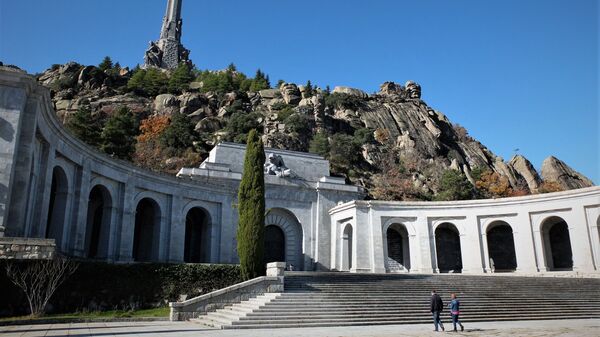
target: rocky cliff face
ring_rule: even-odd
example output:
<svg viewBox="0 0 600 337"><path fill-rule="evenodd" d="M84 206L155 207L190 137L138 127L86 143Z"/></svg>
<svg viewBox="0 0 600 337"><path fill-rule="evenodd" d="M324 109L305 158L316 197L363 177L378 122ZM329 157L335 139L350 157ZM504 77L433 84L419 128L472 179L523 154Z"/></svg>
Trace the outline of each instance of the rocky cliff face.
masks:
<svg viewBox="0 0 600 337"><path fill-rule="evenodd" d="M506 162L469 135L465 129L452 123L444 114L428 106L421 98L421 86L410 81L403 85L392 82L383 83L378 93L370 95L358 89L337 87L330 93L289 83L282 84L279 88L262 90L257 92L201 93L202 83L192 82L189 90L180 95L164 94L148 98L135 95L126 89L126 84L132 73L125 69L109 74L94 67L85 67L72 62L48 70L38 77L40 82L52 89L52 96L58 116L64 120L84 104L90 106L95 113L108 116L120 106L127 106L142 119L152 115L168 115L178 112L188 114L202 138L201 142L208 148L223 139L234 139L226 127L234 114L245 114L261 127L266 146L307 152L310 139L318 132L351 134L365 128L376 135L377 141L361 144L360 161L352 170L340 170L355 183L370 188L372 175L380 172L391 153L406 167L415 188L427 193L435 193L439 187L439 177L444 170L453 169L464 172L471 182L475 183L471 173L476 168L490 170L508 178L511 186L536 193L543 181L529 161L522 156L517 156ZM592 182L554 157L545 160L541 173L545 181L554 181L565 189L591 186ZM308 122L308 128L292 129L290 120L283 117L295 113Z"/></svg>

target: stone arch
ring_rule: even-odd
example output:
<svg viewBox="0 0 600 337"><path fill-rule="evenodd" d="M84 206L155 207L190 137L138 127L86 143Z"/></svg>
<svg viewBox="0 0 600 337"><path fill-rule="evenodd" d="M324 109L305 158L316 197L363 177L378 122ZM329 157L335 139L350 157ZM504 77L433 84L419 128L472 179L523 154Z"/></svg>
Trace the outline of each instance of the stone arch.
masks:
<svg viewBox="0 0 600 337"><path fill-rule="evenodd" d="M386 238L385 254L386 260L385 258L386 271L391 272L406 271L410 271L410 255L409 232L407 227L401 223L394 223L389 226L385 232Z"/></svg>
<svg viewBox="0 0 600 337"><path fill-rule="evenodd" d="M265 226L276 226L280 228L284 235L285 257L285 261L288 266L293 265L293 270L303 270L304 266L303 247L303 231L301 225L294 214L286 209L278 208L274 208L269 210L265 218ZM267 246L265 248L265 252L272 248Z"/></svg>
<svg viewBox="0 0 600 337"><path fill-rule="evenodd" d="M210 262L211 242L211 230L212 222L209 211L201 207L193 207L186 212L184 251L184 262L191 263L203 263Z"/></svg>
<svg viewBox="0 0 600 337"><path fill-rule="evenodd" d="M435 230L435 242L436 250L437 268L440 273L448 272L462 272L462 257L459 231L455 225L449 222L444 222L437 226Z"/></svg>
<svg viewBox="0 0 600 337"><path fill-rule="evenodd" d="M572 270L573 266L572 251L568 225L563 218L556 216L552 216L542 221L540 228L540 232L542 236L542 246L547 269L551 271L554 270Z"/></svg>
<svg viewBox="0 0 600 337"><path fill-rule="evenodd" d="M46 238L55 238L57 250L61 248L66 224L66 220L69 191L69 181L64 169L60 166L55 166L53 170L51 186L47 221L45 235Z"/></svg>
<svg viewBox="0 0 600 337"><path fill-rule="evenodd" d="M508 271L512 271L516 270L517 266L516 254L512 227L505 221L498 220L488 224L486 231L486 240L490 261L490 267L494 272Z"/></svg>
<svg viewBox="0 0 600 337"><path fill-rule="evenodd" d="M159 204L153 199L149 197L145 197L138 202L136 207L134 235L132 255L134 261L154 261L158 259L159 251L160 226L161 218L161 210Z"/></svg>
<svg viewBox="0 0 600 337"><path fill-rule="evenodd" d="M107 187L98 183L90 191L88 200L87 217L85 236L85 253L88 258L106 258L108 254L108 248L110 233L112 209L113 205L111 193Z"/></svg>

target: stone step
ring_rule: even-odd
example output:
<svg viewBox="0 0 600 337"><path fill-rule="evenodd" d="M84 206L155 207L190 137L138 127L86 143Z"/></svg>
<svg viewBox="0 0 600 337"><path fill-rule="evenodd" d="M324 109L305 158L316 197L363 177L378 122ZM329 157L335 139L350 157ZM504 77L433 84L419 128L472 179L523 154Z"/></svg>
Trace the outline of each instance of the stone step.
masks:
<svg viewBox="0 0 600 337"><path fill-rule="evenodd" d="M426 319L405 320L407 319L383 321L355 322L316 322L294 323L290 324L284 323L246 324L246 322L241 322L234 325L225 325L221 327L224 329L258 329L294 328L323 327L328 327L335 326L339 327L348 326L381 325L419 324L428 324L432 322L430 317ZM496 317L492 318L488 317L479 318L461 319L462 323L493 321L513 321L518 320L522 321L531 320L538 320L542 319L547 320L576 319L598 319L600 316L561 315L554 315L541 317L537 316L515 318L514 316L506 317ZM443 322L446 327L451 326L451 322L447 321Z"/></svg>

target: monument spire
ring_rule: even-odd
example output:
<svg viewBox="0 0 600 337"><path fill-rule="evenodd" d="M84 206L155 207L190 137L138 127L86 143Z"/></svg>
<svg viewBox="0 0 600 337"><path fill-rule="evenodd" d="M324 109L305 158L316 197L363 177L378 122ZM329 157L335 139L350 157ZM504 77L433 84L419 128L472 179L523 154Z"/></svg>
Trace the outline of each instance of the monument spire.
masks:
<svg viewBox="0 0 600 337"><path fill-rule="evenodd" d="M177 67L180 62L185 62L191 64L189 57L189 50L185 49L181 43L182 20L181 16L182 8L182 0L167 0L167 5L160 36L160 39L156 42L151 42L145 56L145 67L156 67L166 69L173 69Z"/></svg>

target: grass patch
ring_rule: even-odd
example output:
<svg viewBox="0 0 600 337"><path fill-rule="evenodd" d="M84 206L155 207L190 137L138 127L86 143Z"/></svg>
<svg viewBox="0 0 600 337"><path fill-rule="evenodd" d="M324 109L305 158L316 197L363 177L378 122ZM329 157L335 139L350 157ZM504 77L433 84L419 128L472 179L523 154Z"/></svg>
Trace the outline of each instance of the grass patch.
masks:
<svg viewBox="0 0 600 337"><path fill-rule="evenodd" d="M134 318L169 318L170 307L161 307L159 308L138 310L132 311L126 311L118 310L95 312L84 312L61 314L53 314L40 317L23 316L13 317L8 317L0 318L0 322L15 321L21 321L54 320L77 319L85 320L102 319Z"/></svg>

